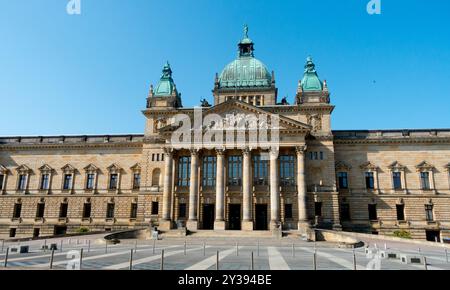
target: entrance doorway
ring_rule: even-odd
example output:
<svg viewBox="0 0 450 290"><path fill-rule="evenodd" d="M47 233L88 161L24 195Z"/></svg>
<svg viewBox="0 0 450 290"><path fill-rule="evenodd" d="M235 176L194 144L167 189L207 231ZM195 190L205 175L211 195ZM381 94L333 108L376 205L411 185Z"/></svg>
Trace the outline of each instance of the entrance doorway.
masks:
<svg viewBox="0 0 450 290"><path fill-rule="evenodd" d="M215 209L215 205L213 204L204 204L203 207L203 215L202 219L203 223L203 229L210 230L212 230L214 227Z"/></svg>
<svg viewBox="0 0 450 290"><path fill-rule="evenodd" d="M67 227L65 226L55 226L54 231L54 235L57 236L65 235L67 231Z"/></svg>
<svg viewBox="0 0 450 290"><path fill-rule="evenodd" d="M255 230L268 230L268 226L267 217L268 217L267 212L267 204L256 204L255 207L255 220L256 218Z"/></svg>
<svg viewBox="0 0 450 290"><path fill-rule="evenodd" d="M440 242L440 231L432 230L426 230L426 239L427 241L436 242Z"/></svg>
<svg viewBox="0 0 450 290"><path fill-rule="evenodd" d="M229 230L241 230L241 205L239 204L229 204Z"/></svg>

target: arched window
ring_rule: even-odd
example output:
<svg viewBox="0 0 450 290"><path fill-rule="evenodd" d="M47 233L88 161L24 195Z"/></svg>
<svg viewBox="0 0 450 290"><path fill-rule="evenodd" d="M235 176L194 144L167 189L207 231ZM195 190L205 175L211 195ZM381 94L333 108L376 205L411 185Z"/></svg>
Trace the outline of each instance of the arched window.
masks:
<svg viewBox="0 0 450 290"><path fill-rule="evenodd" d="M159 168L157 168L153 170L152 177L152 186L160 186L160 182L161 172Z"/></svg>

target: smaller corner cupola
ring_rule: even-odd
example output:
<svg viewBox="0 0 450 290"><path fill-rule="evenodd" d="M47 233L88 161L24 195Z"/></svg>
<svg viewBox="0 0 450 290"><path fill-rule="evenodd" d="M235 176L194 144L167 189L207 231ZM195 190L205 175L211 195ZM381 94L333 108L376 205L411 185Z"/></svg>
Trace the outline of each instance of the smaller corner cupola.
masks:
<svg viewBox="0 0 450 290"><path fill-rule="evenodd" d="M149 95L147 99L147 108L156 107L172 107L177 108L182 107L181 98L181 94L177 90L175 83L172 77L172 70L168 61L163 68L159 83L155 88L151 84Z"/></svg>
<svg viewBox="0 0 450 290"><path fill-rule="evenodd" d="M299 82L297 91L296 102L297 104L312 103L330 103L330 95L326 81L321 81L317 73L315 65L311 57L309 56L306 61L303 78Z"/></svg>
<svg viewBox="0 0 450 290"><path fill-rule="evenodd" d="M315 68L315 65L311 57L309 56L306 63L305 67L304 76L301 82L302 90L305 91L322 91L323 89L323 84L320 80L318 76L317 72Z"/></svg>
<svg viewBox="0 0 450 290"><path fill-rule="evenodd" d="M253 41L249 38L248 33L249 30L248 25L244 25L244 34L243 38L238 45L239 51L239 57L254 57L254 45Z"/></svg>
<svg viewBox="0 0 450 290"><path fill-rule="evenodd" d="M166 62L166 63L163 68L162 73L159 84L158 84L154 93L155 96L172 96L172 94L176 91L176 87L172 77L172 71L169 62Z"/></svg>

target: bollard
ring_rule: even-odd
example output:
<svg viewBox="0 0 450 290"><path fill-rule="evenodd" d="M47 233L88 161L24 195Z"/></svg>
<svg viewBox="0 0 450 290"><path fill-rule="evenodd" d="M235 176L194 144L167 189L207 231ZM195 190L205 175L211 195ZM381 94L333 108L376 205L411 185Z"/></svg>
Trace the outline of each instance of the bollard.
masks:
<svg viewBox="0 0 450 290"><path fill-rule="evenodd" d="M426 257L423 257L424 263L424 269L427 270L428 270L427 261Z"/></svg>
<svg viewBox="0 0 450 290"><path fill-rule="evenodd" d="M129 270L133 270L133 249L131 249L130 254L130 259Z"/></svg>
<svg viewBox="0 0 450 290"><path fill-rule="evenodd" d="M239 245L237 241L236 244L236 256L239 256Z"/></svg>
<svg viewBox="0 0 450 290"><path fill-rule="evenodd" d="M357 270L356 255L354 248L353 251L353 270L357 271L355 270Z"/></svg>
<svg viewBox="0 0 450 290"><path fill-rule="evenodd" d="M217 251L216 254L216 270L219 270L219 251Z"/></svg>
<svg viewBox="0 0 450 290"><path fill-rule="evenodd" d="M80 271L82 268L83 254L83 248L81 248L80 253Z"/></svg>
<svg viewBox="0 0 450 290"><path fill-rule="evenodd" d="M207 255L206 254L206 246L204 241L203 243L203 256Z"/></svg>
<svg viewBox="0 0 450 290"><path fill-rule="evenodd" d="M153 256L155 254L155 250L156 240L153 240L153 251L152 249Z"/></svg>
<svg viewBox="0 0 450 290"><path fill-rule="evenodd" d="M79 245L79 239L77 239L77 243L75 244Z"/></svg>
<svg viewBox="0 0 450 290"><path fill-rule="evenodd" d="M184 254L186 257L186 239L184 242Z"/></svg>
<svg viewBox="0 0 450 290"><path fill-rule="evenodd" d="M8 260L9 252L9 246L6 250L6 253L4 262L4 266L6 269Z"/></svg>
<svg viewBox="0 0 450 290"><path fill-rule="evenodd" d="M254 255L252 250L251 255L251 269L253 272L254 268Z"/></svg>
<svg viewBox="0 0 450 290"><path fill-rule="evenodd" d="M418 249L418 253L420 254L421 253L421 249L419 247Z"/></svg>
<svg viewBox="0 0 450 290"><path fill-rule="evenodd" d="M91 242L92 241L88 240L88 252L90 252L90 248L91 244L90 246Z"/></svg>
<svg viewBox="0 0 450 290"><path fill-rule="evenodd" d="M377 249L378 249L377 245L378 244L374 243L374 248Z"/></svg>
<svg viewBox="0 0 450 290"><path fill-rule="evenodd" d="M68 244L71 244L71 238L68 239Z"/></svg>
<svg viewBox="0 0 450 290"><path fill-rule="evenodd" d="M160 270L164 270L164 249L162 249L161 252L161 261Z"/></svg>
<svg viewBox="0 0 450 290"><path fill-rule="evenodd" d="M257 256L259 256L259 251L260 253L259 249L260 251L260 242L258 239L257 244Z"/></svg>
<svg viewBox="0 0 450 290"><path fill-rule="evenodd" d="M105 253L107 253L108 249L108 245L106 240L105 242Z"/></svg>
<svg viewBox="0 0 450 290"><path fill-rule="evenodd" d="M449 262L448 259L448 252L446 248L445 251L445 255L447 264Z"/></svg>
<svg viewBox="0 0 450 290"><path fill-rule="evenodd" d="M384 243L384 250L387 250L387 245L388 244Z"/></svg>
<svg viewBox="0 0 450 290"><path fill-rule="evenodd" d="M318 251L314 250L313 259L313 270L317 270L317 252Z"/></svg>
<svg viewBox="0 0 450 290"><path fill-rule="evenodd" d="M4 242L6 241L2 240L2 245L1 252L5 251L4 250Z"/></svg>
<svg viewBox="0 0 450 290"><path fill-rule="evenodd" d="M44 247L43 245L44 251L45 253L47 249L47 241L45 238L44 243Z"/></svg>
<svg viewBox="0 0 450 290"><path fill-rule="evenodd" d="M63 250L63 240L61 240L60 243L60 252L64 251Z"/></svg>
<svg viewBox="0 0 450 290"><path fill-rule="evenodd" d="M438 243L438 237L436 236L435 238L435 242Z"/></svg>
<svg viewBox="0 0 450 290"><path fill-rule="evenodd" d="M137 250L138 242L136 239L135 244L134 251L136 254Z"/></svg>
<svg viewBox="0 0 450 290"><path fill-rule="evenodd" d="M51 254L49 266L50 269L53 269L54 253L54 251L56 250L52 249Z"/></svg>
<svg viewBox="0 0 450 290"><path fill-rule="evenodd" d="M292 257L295 257L295 246L293 242L292 247Z"/></svg>

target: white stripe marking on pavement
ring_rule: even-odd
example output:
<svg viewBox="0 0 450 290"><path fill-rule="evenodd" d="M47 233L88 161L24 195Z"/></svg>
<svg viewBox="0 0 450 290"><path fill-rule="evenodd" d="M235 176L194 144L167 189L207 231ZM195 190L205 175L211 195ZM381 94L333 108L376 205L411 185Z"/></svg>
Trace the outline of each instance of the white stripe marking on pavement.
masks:
<svg viewBox="0 0 450 290"><path fill-rule="evenodd" d="M214 255L201 261L185 269L186 270L205 270L216 264L216 259L217 259L216 255ZM219 252L219 261L221 260L235 251L236 251L235 248L231 248L231 249L223 251L224 252Z"/></svg>
<svg viewBox="0 0 450 290"><path fill-rule="evenodd" d="M268 250L268 254L270 270L290 270L290 268L286 262L285 261L280 252L274 247L268 247L267 250Z"/></svg>

